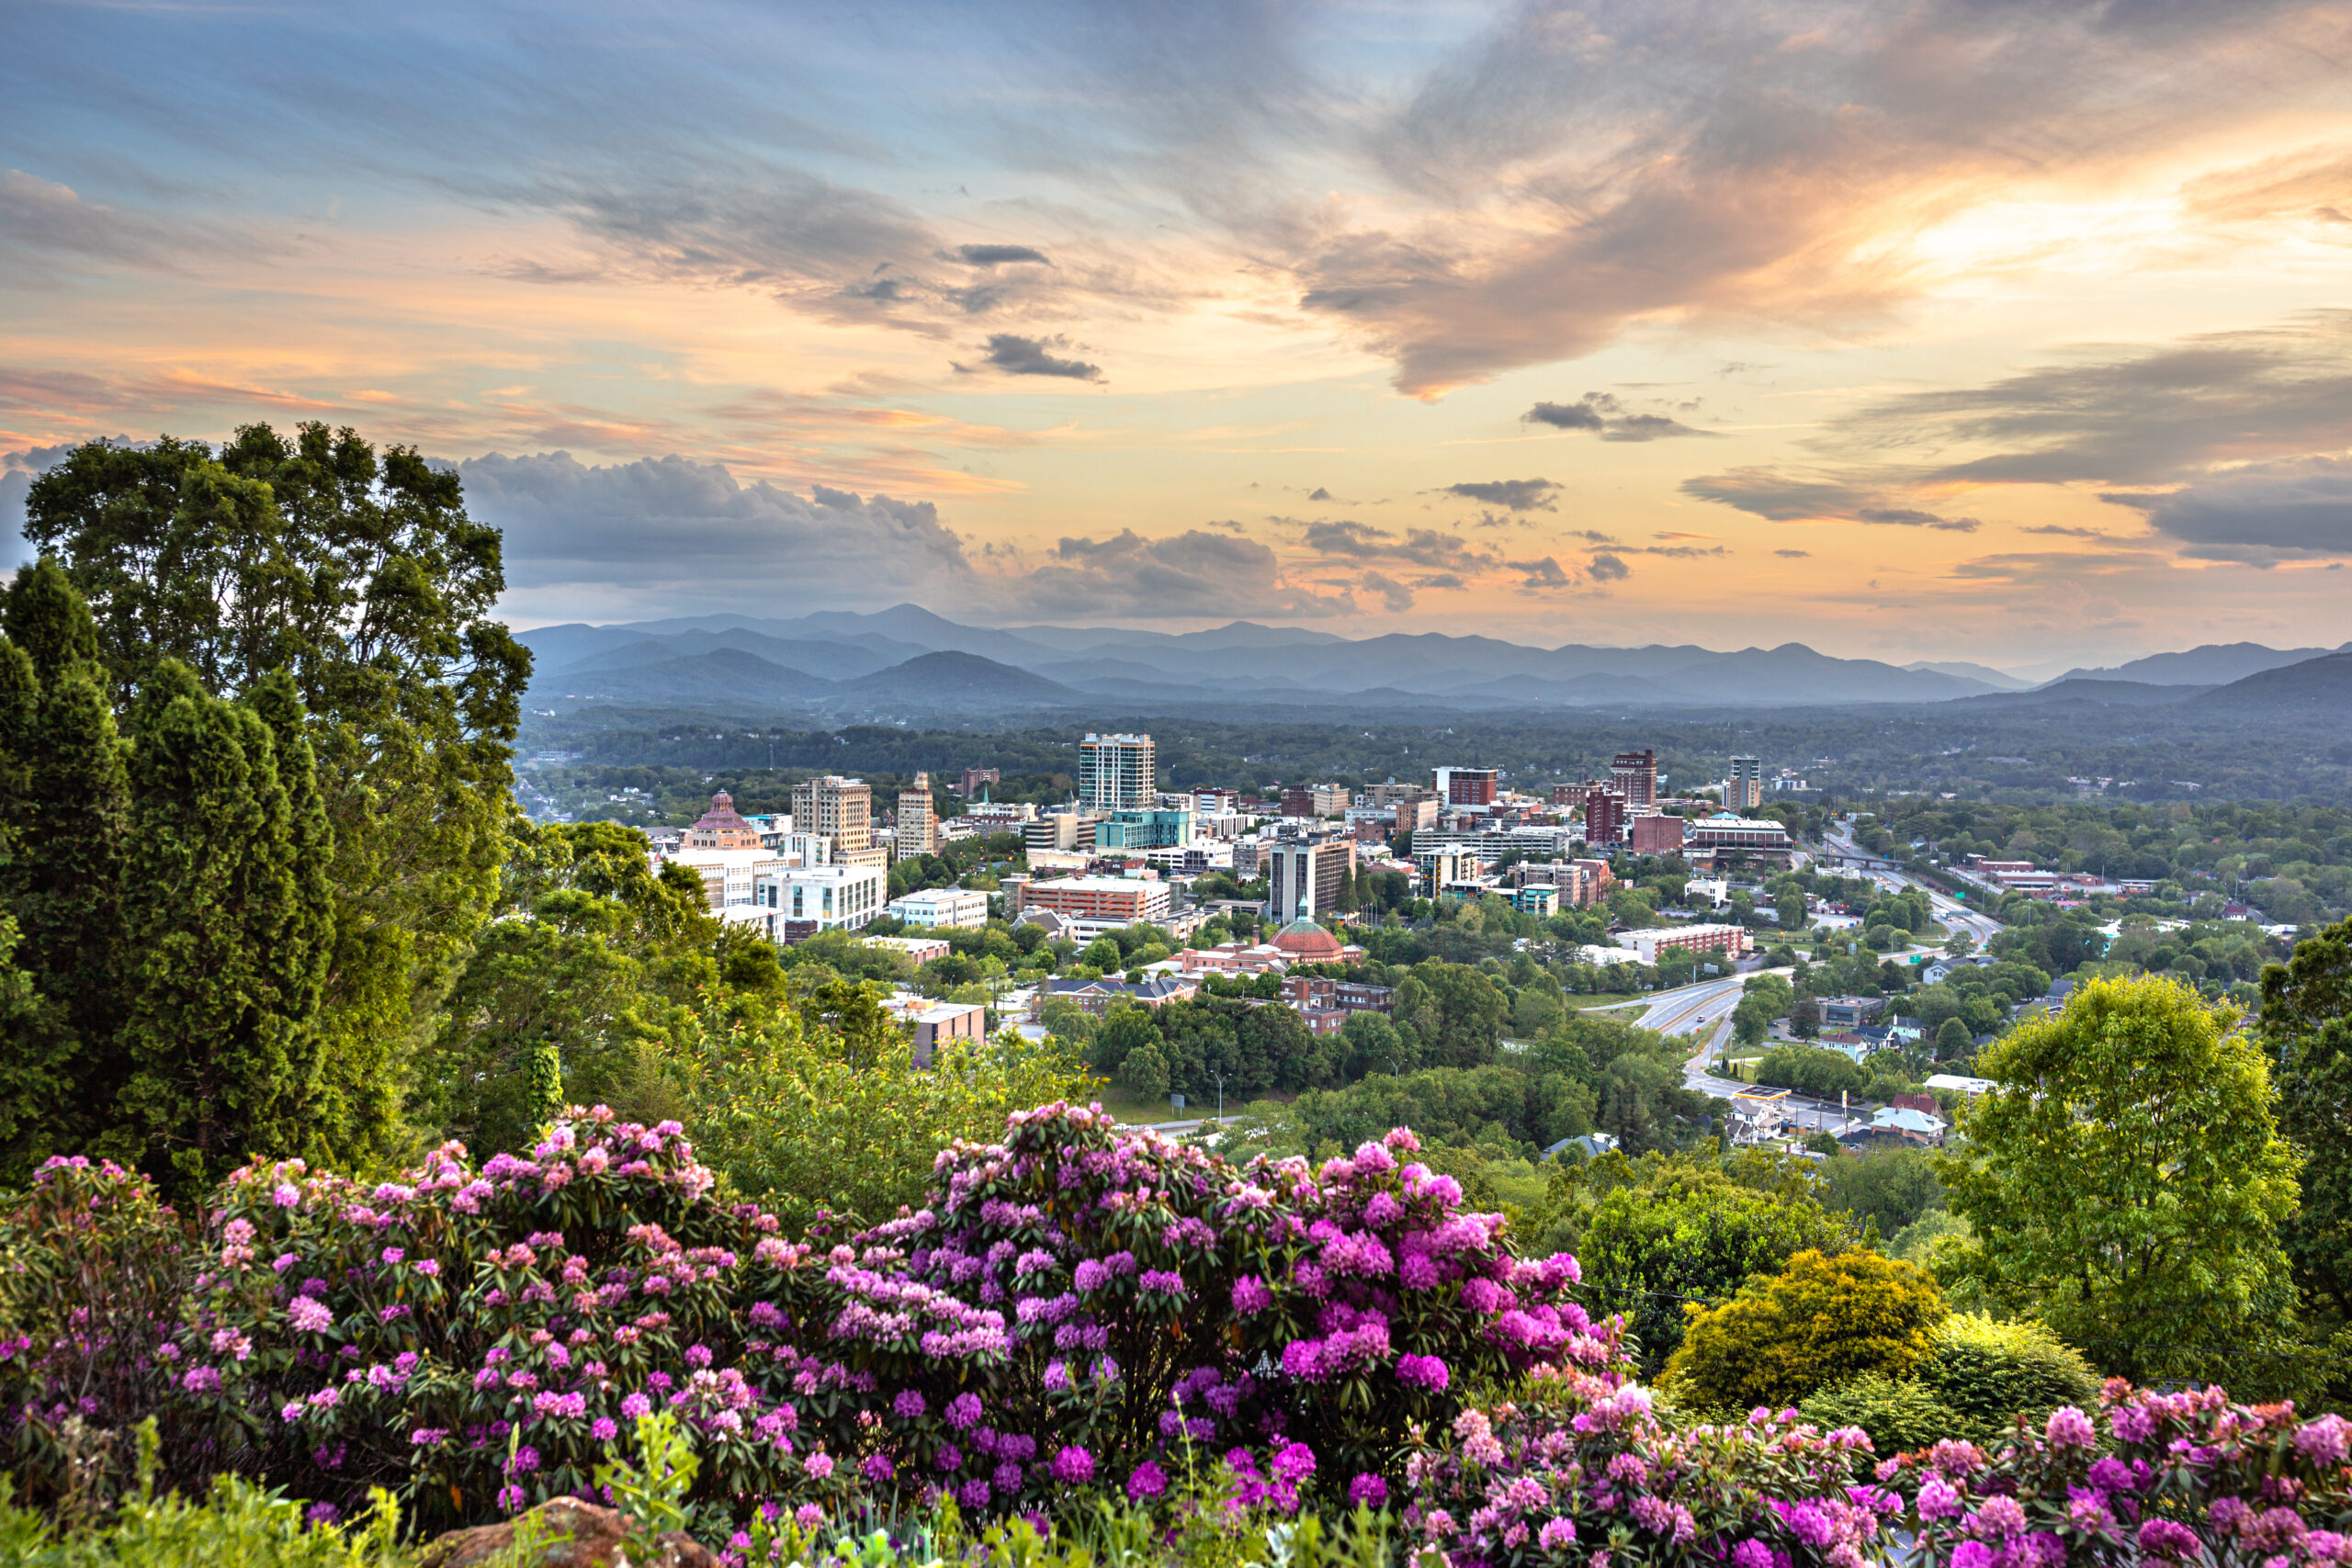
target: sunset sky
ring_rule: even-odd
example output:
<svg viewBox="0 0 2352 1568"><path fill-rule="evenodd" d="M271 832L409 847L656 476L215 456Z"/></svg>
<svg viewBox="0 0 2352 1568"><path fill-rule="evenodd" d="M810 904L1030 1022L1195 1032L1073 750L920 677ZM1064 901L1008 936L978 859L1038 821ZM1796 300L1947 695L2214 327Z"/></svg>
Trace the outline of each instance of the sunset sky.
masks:
<svg viewBox="0 0 2352 1568"><path fill-rule="evenodd" d="M517 624L922 604L958 620L1193 626L1242 617L1340 632L1476 631L1539 643L1809 644L1836 654L2034 667L2240 639L2330 647L2352 637L2352 6L1653 0L1618 5L1030 3L922 6L14 4L0 67L0 510L13 529L28 478L71 443L322 419L462 465L474 513L508 528L509 612Z"/></svg>

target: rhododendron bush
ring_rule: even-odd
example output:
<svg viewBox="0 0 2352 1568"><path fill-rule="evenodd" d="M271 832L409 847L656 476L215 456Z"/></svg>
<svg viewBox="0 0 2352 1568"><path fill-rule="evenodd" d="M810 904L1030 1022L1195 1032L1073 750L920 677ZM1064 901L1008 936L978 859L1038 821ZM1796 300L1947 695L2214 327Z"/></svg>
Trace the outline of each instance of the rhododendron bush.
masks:
<svg viewBox="0 0 2352 1568"><path fill-rule="evenodd" d="M106 1258L140 1260L135 1310L25 1309L41 1292L0 1293L24 1323L0 1333L0 1390L22 1465L74 1416L115 1428L153 1413L183 1481L232 1470L347 1511L382 1484L425 1527L492 1518L560 1494L594 1492L647 1414L672 1416L695 1447L695 1503L707 1522L843 1518L862 1504L1051 1517L1084 1487L1147 1510L1198 1506L1202 1485L1238 1515L1393 1506L1428 1568L1611 1561L1763 1568L1905 1561L1943 1568L2055 1568L2064 1562L2346 1562L2346 1426L2229 1404L2218 1391L2156 1394L2112 1383L2097 1411L2065 1409L1993 1452L1955 1442L1887 1460L1856 1429L1824 1433L1782 1412L1715 1426L1666 1420L1621 1356L1620 1325L1585 1316L1572 1258L1515 1258L1498 1216L1464 1213L1459 1187L1419 1164L1405 1131L1334 1161L1230 1164L1089 1110L1057 1104L1012 1117L1002 1143L942 1151L924 1208L853 1236L817 1226L797 1238L756 1205L722 1202L677 1126L627 1125L602 1110L570 1113L530 1154L474 1164L453 1144L400 1181L368 1186L288 1162L239 1172L192 1235L130 1174L58 1160L0 1219L17 1279L104 1278Z"/></svg>
<svg viewBox="0 0 2352 1568"><path fill-rule="evenodd" d="M757 1206L722 1204L675 1124L643 1129L591 1111L553 1124L528 1159L501 1155L478 1168L447 1145L403 1180L368 1187L291 1162L246 1168L222 1189L178 1325L149 1347L115 1347L153 1361L166 1381L174 1450L348 1505L373 1484L397 1485L427 1517L478 1518L587 1485L623 1429L650 1409L679 1414L696 1435L706 1496L831 1505L854 1487L954 1496L968 1510L1035 1506L1057 1486L1092 1481L1148 1491L1174 1450L1320 1454L1326 1474L1378 1478L1414 1421L1452 1419L1463 1382L1558 1364L1606 1369L1615 1346L1567 1298L1574 1261L1521 1262L1503 1243L1501 1217L1462 1213L1459 1186L1415 1163L1408 1132L1315 1169L1296 1159L1240 1169L1148 1132L1117 1132L1106 1113L1058 1104L1012 1117L1003 1145L957 1145L939 1155L928 1207L854 1237L787 1238ZM69 1344L18 1355L17 1404L36 1422L68 1414ZM49 1195L127 1184L138 1179L60 1162L40 1177Z"/></svg>

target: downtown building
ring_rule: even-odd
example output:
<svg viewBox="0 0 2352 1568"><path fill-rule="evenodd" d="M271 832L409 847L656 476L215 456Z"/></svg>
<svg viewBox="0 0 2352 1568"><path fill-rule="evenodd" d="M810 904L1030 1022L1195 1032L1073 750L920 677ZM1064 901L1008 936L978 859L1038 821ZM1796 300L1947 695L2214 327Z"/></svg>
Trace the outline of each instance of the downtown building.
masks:
<svg viewBox="0 0 2352 1568"><path fill-rule="evenodd" d="M1088 734L1080 740L1077 787L1080 806L1097 814L1150 808L1158 803L1156 749L1151 736L1145 734Z"/></svg>

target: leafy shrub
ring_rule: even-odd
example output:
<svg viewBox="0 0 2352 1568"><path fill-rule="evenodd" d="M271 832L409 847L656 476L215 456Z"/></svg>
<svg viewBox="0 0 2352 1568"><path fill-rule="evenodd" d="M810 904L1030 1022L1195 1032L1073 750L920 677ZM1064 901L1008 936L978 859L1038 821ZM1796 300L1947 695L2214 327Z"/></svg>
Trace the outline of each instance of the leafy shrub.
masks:
<svg viewBox="0 0 2352 1568"><path fill-rule="evenodd" d="M1690 1329L1668 1368L1668 1377L1702 1407L1720 1410L1792 1405L1820 1387L1874 1371L1896 1379L1909 1374L1930 1348L1929 1332L1946 1312L1933 1281L1911 1265L1858 1249L1831 1258L1813 1250L1796 1254L1780 1275L1750 1281L1734 1299L1714 1309L1691 1309Z"/></svg>
<svg viewBox="0 0 2352 1568"><path fill-rule="evenodd" d="M1939 1440L1973 1435L1973 1427L1917 1379L1894 1379L1880 1371L1871 1371L1815 1391L1798 1407L1802 1419L1826 1430L1857 1427L1870 1436L1874 1452L1889 1454L1927 1447Z"/></svg>
<svg viewBox="0 0 2352 1568"><path fill-rule="evenodd" d="M1929 1352L1918 1367L1918 1381L1942 1403L1965 1418L1987 1427L1986 1435L2010 1426L2018 1416L2029 1416L2036 1425L2052 1410L2063 1404L2086 1405L2098 1394L2100 1381L2082 1356L2039 1322L2000 1322L1979 1313L1955 1313L1936 1325Z"/></svg>

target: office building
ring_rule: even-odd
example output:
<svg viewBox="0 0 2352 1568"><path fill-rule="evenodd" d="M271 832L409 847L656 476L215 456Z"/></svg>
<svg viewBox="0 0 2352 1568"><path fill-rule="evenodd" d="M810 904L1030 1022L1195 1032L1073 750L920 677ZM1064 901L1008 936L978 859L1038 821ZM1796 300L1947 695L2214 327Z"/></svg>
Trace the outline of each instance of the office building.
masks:
<svg viewBox="0 0 2352 1568"><path fill-rule="evenodd" d="M894 858L900 859L936 853L939 843L935 811L928 773L918 772L910 784L899 793L893 843Z"/></svg>
<svg viewBox="0 0 2352 1568"><path fill-rule="evenodd" d="M871 788L862 780L828 776L802 782L793 789L793 811L797 831L830 839L833 847L832 860L841 865L876 866L886 863L887 856L873 842Z"/></svg>
<svg viewBox="0 0 2352 1568"><path fill-rule="evenodd" d="M1742 812L1758 808L1762 803L1764 789L1759 759L1753 756L1732 756L1724 788L1724 806L1729 810Z"/></svg>
<svg viewBox="0 0 2352 1568"><path fill-rule="evenodd" d="M1783 824L1776 820L1743 818L1733 812L1722 812L1685 821L1683 835L1686 857L1694 862L1740 860L1787 866L1792 861L1794 848Z"/></svg>
<svg viewBox="0 0 2352 1568"><path fill-rule="evenodd" d="M989 899L985 892L967 889L927 889L910 893L889 902L887 912L914 929L979 929L987 924Z"/></svg>
<svg viewBox="0 0 2352 1568"><path fill-rule="evenodd" d="M1099 813L1146 808L1155 804L1158 795L1155 745L1149 734L1088 734L1080 741L1077 786L1080 804Z"/></svg>
<svg viewBox="0 0 2352 1568"><path fill-rule="evenodd" d="M1584 840L1592 845L1613 845L1623 841L1628 819L1627 801L1613 789L1594 787L1585 796Z"/></svg>
<svg viewBox="0 0 2352 1568"><path fill-rule="evenodd" d="M1498 774L1495 769L1442 767L1434 770L1435 795L1444 807L1465 807L1481 809L1491 807L1497 797Z"/></svg>
<svg viewBox="0 0 2352 1568"><path fill-rule="evenodd" d="M1355 867L1355 847L1352 839L1337 839L1316 842L1280 841L1267 846L1261 859L1269 887L1270 918L1279 926L1299 919L1317 919L1333 911Z"/></svg>
<svg viewBox="0 0 2352 1568"><path fill-rule="evenodd" d="M1100 851L1146 851L1182 847L1191 842L1193 835L1193 813L1187 809L1153 808L1115 811L1093 827L1093 846Z"/></svg>
<svg viewBox="0 0 2352 1568"><path fill-rule="evenodd" d="M1019 825L1025 852L1031 855L1052 852L1090 853L1096 846L1100 814L1068 808L1053 811Z"/></svg>
<svg viewBox="0 0 2352 1568"><path fill-rule="evenodd" d="M1612 759L1611 782L1613 792L1623 798L1630 815L1654 809L1657 803L1657 773L1654 750L1645 750L1619 751Z"/></svg>
<svg viewBox="0 0 2352 1568"><path fill-rule="evenodd" d="M966 767L963 771L959 793L967 797L974 796L984 787L1001 783L1001 770L994 768Z"/></svg>
<svg viewBox="0 0 2352 1568"><path fill-rule="evenodd" d="M796 943L825 929L860 930L882 912L887 896L887 871L881 865L826 865L808 867L777 867L761 871L753 880L752 913L776 940Z"/></svg>

